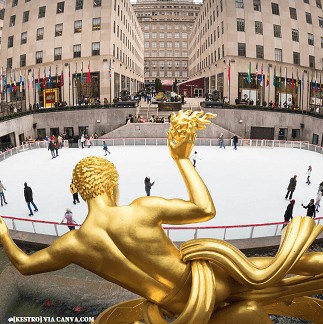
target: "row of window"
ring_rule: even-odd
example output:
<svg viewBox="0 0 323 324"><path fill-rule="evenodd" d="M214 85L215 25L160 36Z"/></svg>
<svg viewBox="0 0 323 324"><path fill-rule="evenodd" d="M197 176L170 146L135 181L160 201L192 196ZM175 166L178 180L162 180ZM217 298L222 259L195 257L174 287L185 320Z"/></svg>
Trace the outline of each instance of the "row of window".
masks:
<svg viewBox="0 0 323 324"><path fill-rule="evenodd" d="M100 55L100 42L93 42L92 45L92 56L95 56ZM73 58L77 58L81 57L81 44L78 44L73 46ZM61 60L62 60L62 47L56 47L58 48L54 48L54 61ZM35 64L39 64L43 63L43 51L37 51L35 54ZM21 54L20 57L20 67L25 67L26 65L26 54ZM13 61L12 63L12 58L8 58L7 61L7 68L11 69L12 67Z"/></svg>
<svg viewBox="0 0 323 324"><path fill-rule="evenodd" d="M145 57L188 57L188 52L183 50L182 51L178 50L168 50L166 51L162 50L156 51L158 50L154 50L150 51L145 51L144 54Z"/></svg>
<svg viewBox="0 0 323 324"><path fill-rule="evenodd" d="M169 32L167 33L161 32L157 34L156 32L152 32L151 34L151 38L153 39L157 39L157 35L158 37L158 38L162 39L167 38L164 36L167 36L168 39L173 39L173 38L177 39L181 38L183 39L187 39L188 35L186 32L178 33L180 32L173 32L175 33ZM149 39L150 37L150 33L145 32L144 34L144 38L147 39Z"/></svg>
<svg viewBox="0 0 323 324"><path fill-rule="evenodd" d="M279 4L277 3L271 3L272 10L272 14L277 15L279 15ZM261 11L261 0L253 0L253 6L255 11ZM236 0L235 3L236 8L244 8L244 0ZM321 0L315 0L316 2L316 6L321 9L322 9L322 4ZM309 0L304 0L304 4L305 3L309 4Z"/></svg>
<svg viewBox="0 0 323 324"><path fill-rule="evenodd" d="M256 58L263 59L264 59L264 47L261 45L256 45ZM246 44L244 43L238 43L238 56L246 56ZM275 61L282 62L283 58L282 49L276 48L275 49ZM300 65L300 53L298 52L293 52L293 64L296 65ZM311 68L315 68L315 56L309 55L309 67Z"/></svg>
<svg viewBox="0 0 323 324"><path fill-rule="evenodd" d="M157 76L160 77L181 77L181 76L185 78L188 77L188 72L186 71L165 71L159 71L157 74L157 71L152 71L150 72L145 72L145 77L152 77L156 78Z"/></svg>
<svg viewBox="0 0 323 324"><path fill-rule="evenodd" d="M166 65L168 69L171 69L173 66L174 63L175 68L179 68L181 67L186 69L187 67L187 61L181 61L183 62L177 61L158 61L160 62L155 61L151 61L149 66L148 62L145 63L145 69L156 69L158 66L160 69L164 69Z"/></svg>
<svg viewBox="0 0 323 324"><path fill-rule="evenodd" d="M61 13L64 12L65 1L63 1L57 3L57 13ZM83 6L84 0L75 0L75 10L79 10L83 9ZM93 0L93 7L100 7L102 2L101 0ZM14 7L18 6L18 0L13 0L12 3L12 7ZM30 0L25 0L24 2L26 3L32 1ZM41 18L40 16L39 18Z"/></svg>
<svg viewBox="0 0 323 324"><path fill-rule="evenodd" d="M158 47L161 48L165 48L165 44L166 46L167 44L167 48L185 48L185 50L188 46L188 43L183 41L183 42L165 42L167 43L163 42L154 42L154 41L152 42L146 42L144 43L144 47L145 49L154 48L152 49L157 48L157 47L157 43L159 45Z"/></svg>
<svg viewBox="0 0 323 324"><path fill-rule="evenodd" d="M151 25L145 24L143 27L144 30L148 30L150 29L154 30L158 29L163 30L167 29L170 30L178 30L180 29L185 30L189 29L187 25L186 24L180 25L177 24L173 25L171 24L167 25L157 24L159 25L153 24L149 24Z"/></svg>

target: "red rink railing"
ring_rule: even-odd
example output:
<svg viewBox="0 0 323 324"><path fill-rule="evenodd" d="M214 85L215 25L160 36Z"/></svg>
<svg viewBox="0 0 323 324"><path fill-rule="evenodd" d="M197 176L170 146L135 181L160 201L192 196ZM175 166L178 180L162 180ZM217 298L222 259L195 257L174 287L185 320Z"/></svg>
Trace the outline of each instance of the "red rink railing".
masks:
<svg viewBox="0 0 323 324"><path fill-rule="evenodd" d="M279 236L281 233L282 225L289 222L271 222L270 223L250 224L219 226L163 226L164 229L168 236L174 241L182 241L190 239L203 238L215 238L224 240L241 239L247 239L274 236ZM45 221L26 218L21 218L9 216L2 216L9 229L19 231L32 232L30 233L58 236L62 235L69 231L67 226L70 225L80 227L82 224L75 224L61 223L50 221ZM318 225L323 217L318 217L314 219Z"/></svg>

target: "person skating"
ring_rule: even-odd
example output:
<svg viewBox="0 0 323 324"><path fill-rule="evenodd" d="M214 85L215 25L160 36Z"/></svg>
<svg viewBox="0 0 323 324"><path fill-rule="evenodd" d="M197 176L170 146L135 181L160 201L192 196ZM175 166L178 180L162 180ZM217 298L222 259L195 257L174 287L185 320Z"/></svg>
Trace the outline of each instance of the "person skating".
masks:
<svg viewBox="0 0 323 324"><path fill-rule="evenodd" d="M320 203L322 198L322 191L318 191L317 197L316 198L315 207L316 207L315 211L318 212L319 212Z"/></svg>
<svg viewBox="0 0 323 324"><path fill-rule="evenodd" d="M232 142L235 150L237 150L238 137L235 135L231 138L232 140Z"/></svg>
<svg viewBox="0 0 323 324"><path fill-rule="evenodd" d="M284 214L284 220L285 222L289 222L292 218L293 220L293 210L295 202L295 201L293 198L288 205ZM284 224L282 228L283 228L289 224Z"/></svg>
<svg viewBox="0 0 323 324"><path fill-rule="evenodd" d="M290 180L290 182L287 188L287 193L285 197L285 199L288 199L288 194L289 196L289 200L291 200L294 192L296 188L297 180L296 181L297 175L294 175Z"/></svg>
<svg viewBox="0 0 323 324"><path fill-rule="evenodd" d="M197 151L195 151L193 155L192 153L191 160L192 158L194 169L196 166L197 159L201 160L197 153Z"/></svg>
<svg viewBox="0 0 323 324"><path fill-rule="evenodd" d="M311 171L312 173L312 168L313 167L309 166L307 172L306 171L307 179L306 184L310 185L311 181L310 182Z"/></svg>
<svg viewBox="0 0 323 324"><path fill-rule="evenodd" d="M52 157L53 158L55 158L56 157L55 152L55 146L53 141L51 139L48 146L48 150L50 150Z"/></svg>
<svg viewBox="0 0 323 324"><path fill-rule="evenodd" d="M81 136L80 142L81 140L81 146L83 150L85 143L85 137L83 133Z"/></svg>
<svg viewBox="0 0 323 324"><path fill-rule="evenodd" d="M55 141L54 143L55 153L56 153L55 157L56 157L60 156L58 154L59 145L61 145L57 142L59 141Z"/></svg>
<svg viewBox="0 0 323 324"><path fill-rule="evenodd" d="M105 155L106 157L107 153L111 154L112 153L108 150L107 143L106 145L105 141L103 141L103 150L105 151Z"/></svg>
<svg viewBox="0 0 323 324"><path fill-rule="evenodd" d="M39 210L33 201L33 194L32 189L28 186L26 182L24 184L24 194L25 200L27 204L28 208L30 212L29 216L33 216L33 212L30 205L32 205L34 207L34 211L37 212Z"/></svg>
<svg viewBox="0 0 323 324"><path fill-rule="evenodd" d="M73 219L73 215L72 211L68 208L66 208L66 213L65 211L64 217L61 222L61 224L63 223L66 218L66 222L68 227L70 231L75 229L75 225L70 225L73 224L77 224L77 222Z"/></svg>
<svg viewBox="0 0 323 324"><path fill-rule="evenodd" d="M223 137L223 133L221 133L219 139L219 148L222 148L222 146L225 150L225 146Z"/></svg>
<svg viewBox="0 0 323 324"><path fill-rule="evenodd" d="M149 177L146 177L144 181L146 194L148 196L150 196L150 192L152 187L155 183L156 182L152 182L151 184L150 179Z"/></svg>
<svg viewBox="0 0 323 324"><path fill-rule="evenodd" d="M305 206L302 203L301 206L306 209L307 209L307 214L305 215L313 218L317 217L316 216L316 210L314 202L314 199L310 199L310 200L309 204Z"/></svg>
<svg viewBox="0 0 323 324"><path fill-rule="evenodd" d="M73 178L70 185L70 192L72 193L73 197L73 204L76 204L76 202L80 203L78 195L78 192L76 187L74 183L73 182Z"/></svg>
<svg viewBox="0 0 323 324"><path fill-rule="evenodd" d="M7 204L6 199L4 194L4 190L6 190L4 186L1 181L0 179L0 194L1 206L3 206L3 203Z"/></svg>

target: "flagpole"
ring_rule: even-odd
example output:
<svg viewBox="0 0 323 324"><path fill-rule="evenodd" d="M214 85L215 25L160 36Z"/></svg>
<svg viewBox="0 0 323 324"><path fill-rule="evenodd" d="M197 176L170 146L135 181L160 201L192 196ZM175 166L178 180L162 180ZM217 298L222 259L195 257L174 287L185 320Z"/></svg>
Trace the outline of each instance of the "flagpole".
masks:
<svg viewBox="0 0 323 324"><path fill-rule="evenodd" d="M30 111L30 91L29 76L29 71L28 69L28 74L27 79L28 79L27 83L28 95L28 103L29 107L28 107ZM26 83L26 78L25 81ZM29 83L29 87L28 85Z"/></svg>
<svg viewBox="0 0 323 324"><path fill-rule="evenodd" d="M231 63L229 59L228 74L228 93L229 105L230 103L230 92L231 76Z"/></svg>
<svg viewBox="0 0 323 324"><path fill-rule="evenodd" d="M111 81L112 75L112 68L111 64L112 64L111 58L110 57L109 74L109 78L110 94L110 105L112 102L112 87L111 89L112 85L112 79Z"/></svg>
<svg viewBox="0 0 323 324"><path fill-rule="evenodd" d="M62 63L62 73L60 79L61 84L62 98L62 105L65 100L64 91L64 83L62 86L62 79L63 79L65 83L64 76L64 66Z"/></svg>
<svg viewBox="0 0 323 324"><path fill-rule="evenodd" d="M269 82L268 87L268 100L267 102L269 108L270 96L270 82L271 84L270 77L270 68L268 64L268 68L267 70Z"/></svg>
<svg viewBox="0 0 323 324"><path fill-rule="evenodd" d="M71 78L70 71L70 64L69 62L68 69L68 74L69 78L68 76L69 84L69 106L71 106L71 99L70 101L71 97L70 99L71 95L71 83L70 76Z"/></svg>

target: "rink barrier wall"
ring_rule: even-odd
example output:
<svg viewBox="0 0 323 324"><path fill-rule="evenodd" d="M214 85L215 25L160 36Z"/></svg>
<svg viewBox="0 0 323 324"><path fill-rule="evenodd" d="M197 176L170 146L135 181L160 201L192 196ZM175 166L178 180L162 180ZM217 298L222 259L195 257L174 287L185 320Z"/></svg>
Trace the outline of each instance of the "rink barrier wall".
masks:
<svg viewBox="0 0 323 324"><path fill-rule="evenodd" d="M288 224L288 222L272 222L268 223L250 224L219 226L162 226L168 236L175 241L182 241L190 239L205 238L212 238L225 240L244 239L249 239L280 236L283 224ZM36 234L41 234L57 236L61 236L69 231L67 225L79 227L82 225L80 224L61 223L50 221L46 221L8 216L1 216L4 220L10 230L19 231L24 231L21 229L33 229L29 232ZM178 232L185 232L185 238L179 239ZM323 217L318 217L314 219L319 225Z"/></svg>

